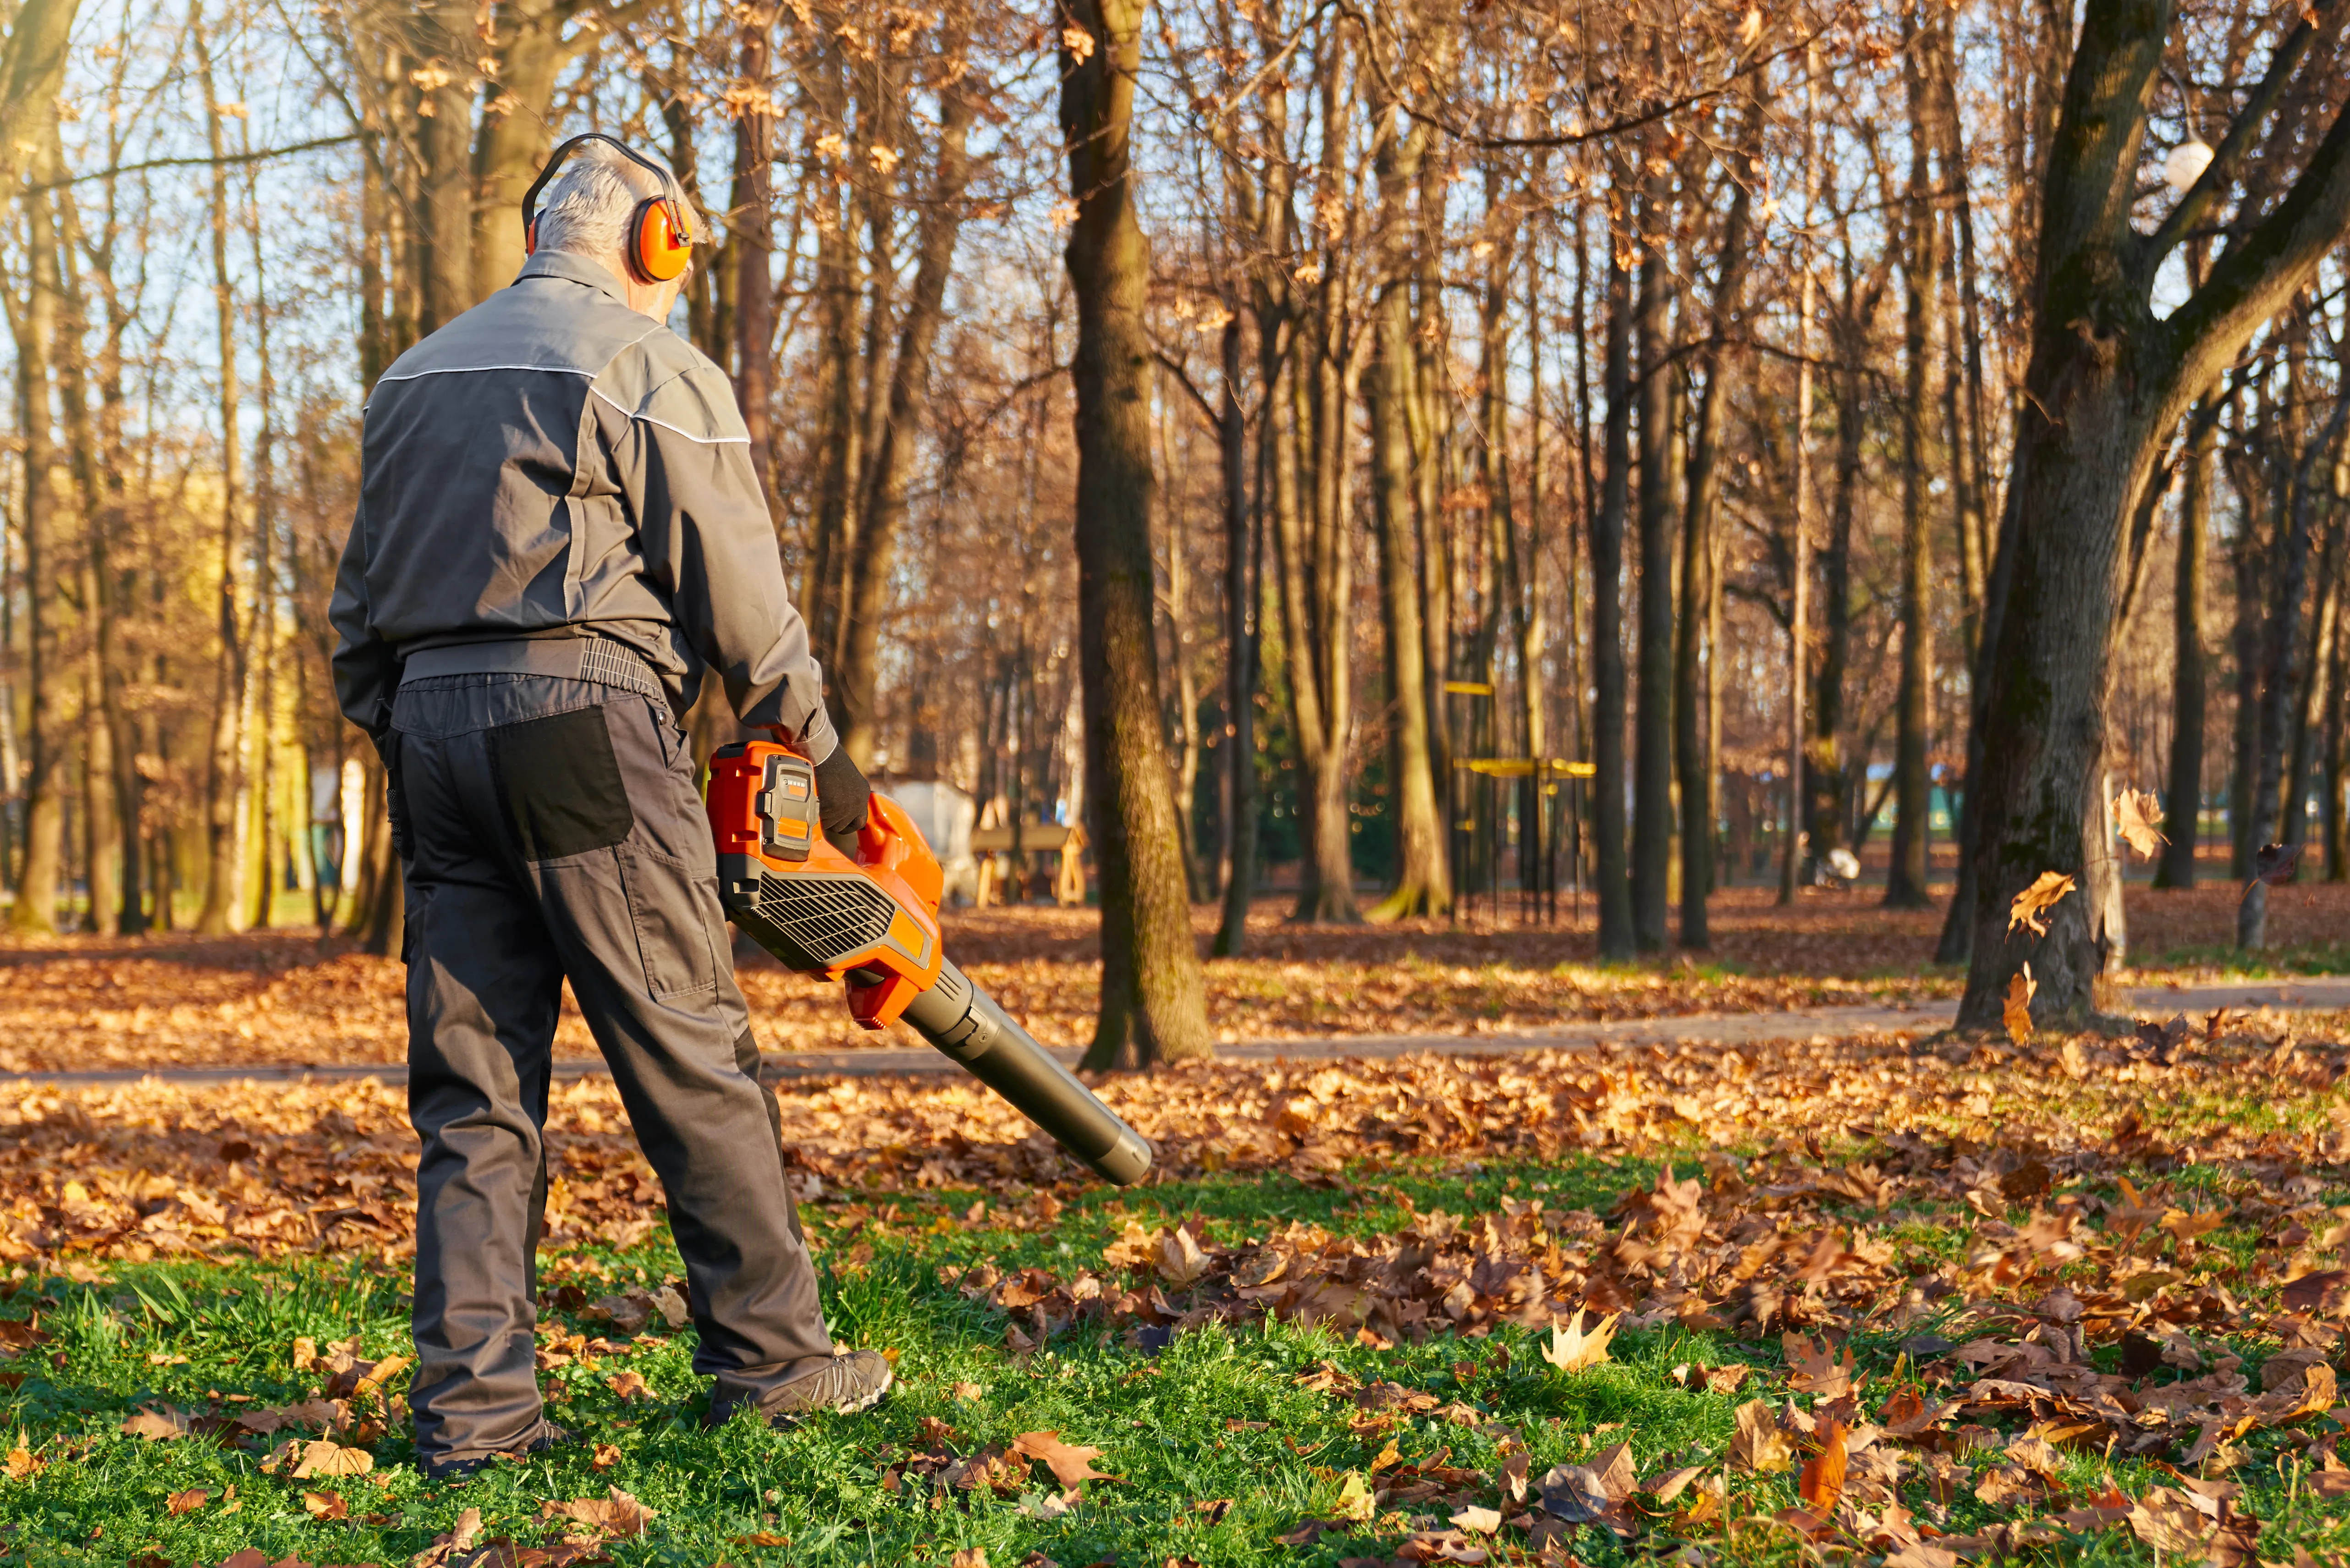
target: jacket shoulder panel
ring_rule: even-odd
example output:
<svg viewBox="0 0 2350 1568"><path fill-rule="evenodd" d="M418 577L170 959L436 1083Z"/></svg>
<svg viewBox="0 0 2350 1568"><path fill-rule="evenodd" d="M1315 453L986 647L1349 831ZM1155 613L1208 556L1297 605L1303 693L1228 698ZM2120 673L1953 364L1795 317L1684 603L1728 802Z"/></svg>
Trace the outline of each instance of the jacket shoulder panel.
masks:
<svg viewBox="0 0 2350 1568"><path fill-rule="evenodd" d="M592 393L633 420L642 420L699 442L748 442L749 435L739 410L731 379L708 357L667 328L659 327L616 356L594 380Z"/></svg>
<svg viewBox="0 0 2350 1568"><path fill-rule="evenodd" d="M532 370L569 373L593 379L650 331L671 337L660 327L601 293L564 278L533 277L511 285L456 317L402 354L380 379L388 383L433 375L502 370Z"/></svg>

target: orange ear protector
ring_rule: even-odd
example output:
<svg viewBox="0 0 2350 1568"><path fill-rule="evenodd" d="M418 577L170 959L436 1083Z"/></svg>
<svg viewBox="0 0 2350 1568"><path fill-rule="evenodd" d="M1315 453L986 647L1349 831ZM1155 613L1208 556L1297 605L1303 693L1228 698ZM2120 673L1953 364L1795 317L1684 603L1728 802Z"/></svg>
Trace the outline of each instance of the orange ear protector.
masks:
<svg viewBox="0 0 2350 1568"><path fill-rule="evenodd" d="M635 208L623 238L624 259L631 276L639 283L655 284L675 280L686 271L696 238L685 218L686 203L671 172L609 135L592 132L572 138L556 148L523 198L526 254L535 254L538 198L573 150L588 141L603 141L655 175L663 183L664 194L640 202Z"/></svg>

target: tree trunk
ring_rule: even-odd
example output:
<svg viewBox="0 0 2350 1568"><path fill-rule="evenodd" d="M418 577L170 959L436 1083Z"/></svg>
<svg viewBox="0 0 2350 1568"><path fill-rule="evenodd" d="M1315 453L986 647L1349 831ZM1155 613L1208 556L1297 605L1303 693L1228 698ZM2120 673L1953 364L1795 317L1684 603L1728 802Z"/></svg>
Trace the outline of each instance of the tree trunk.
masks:
<svg viewBox="0 0 2350 1568"><path fill-rule="evenodd" d="M1381 286L1375 306L1376 352L1367 382L1371 488L1380 578L1382 625L1388 666L1392 794L1398 831L1398 881L1393 892L1368 913L1373 920L1450 913L1451 895L1430 741L1425 634L1420 617L1420 574L1414 542L1414 448L1409 411L1415 395L1409 250L1404 251ZM1400 135L1400 114L1389 107L1378 109L1374 158L1385 207L1386 240L1391 253L1405 246L1404 203L1418 175L1427 137L1424 126Z"/></svg>
<svg viewBox="0 0 2350 1568"><path fill-rule="evenodd" d="M727 235L735 270L734 329L734 393L749 438L749 451L763 497L772 505L775 495L771 424L775 348L772 179L773 115L769 100L770 47L775 12L754 5L742 9L738 42L739 77L747 93L734 118L734 168Z"/></svg>
<svg viewBox="0 0 2350 1568"><path fill-rule="evenodd" d="M22 580L26 616L26 773L24 783L26 844L9 923L21 932L54 932L63 856L63 780L59 765L66 744L53 694L64 676L57 628L55 566L50 558L58 512L51 374L61 297L53 203L46 192L26 199L29 289L24 310L14 321L18 348L17 394L26 494L19 528L23 549ZM43 130L35 171L54 168L54 123Z"/></svg>
<svg viewBox="0 0 2350 1568"><path fill-rule="evenodd" d="M1895 767L1897 813L1884 904L1890 908L1915 909L1929 905L1926 828L1930 793L1928 756L1929 737L1932 627L1930 524L1929 515L1929 363L1935 349L1937 302L1941 273L1941 225L1933 197L1929 107L1932 94L1923 47L1911 47L1903 57L1911 126L1911 157L1907 200L1908 232L1902 256L1905 304L1902 439L1902 560L1898 615L1901 640Z"/></svg>
<svg viewBox="0 0 2350 1568"><path fill-rule="evenodd" d="M1083 55L1064 47L1060 115L1076 214L1065 254L1078 314L1073 375L1077 469L1076 504L1086 766L1101 888L1103 966L1098 1025L1084 1061L1094 1070L1212 1055L1201 971L1191 936L1164 735L1154 624L1149 398L1153 360L1144 315L1151 269L1137 214L1128 158L1144 0L1077 0L1066 14L1093 46Z"/></svg>
<svg viewBox="0 0 2350 1568"><path fill-rule="evenodd" d="M937 165L916 240L916 269L889 369L886 419L877 429L858 506L857 543L847 564L847 611L840 660L834 676L837 711L845 710L842 740L860 766L871 765L877 722L878 637L920 437L929 410L931 357L943 318L944 297L962 220L969 171L966 143L975 108L970 95L951 88L943 93ZM955 34L950 47L959 50L962 39Z"/></svg>
<svg viewBox="0 0 2350 1568"><path fill-rule="evenodd" d="M2158 321L2152 305L2156 269L2210 209L2318 30L2307 19L2293 25L2248 109L2251 124L2148 237L2132 228L2148 98L2161 67L2171 7L2162 0L2088 0L2042 192L2031 358L2018 407L2012 491L2018 497L2012 586L1991 664L1982 780L1973 950L1959 1021L1963 1028L1997 1028L2011 980L2029 961L2038 985L2033 1017L2043 1024L2086 1014L2099 962L2085 898L2064 898L2050 911L2047 936L2008 938L2011 900L2044 872L2085 876L2084 822L2103 747L2125 529L2166 440L2259 327L2292 299L2350 223L2350 109L2342 110L2291 188L2230 244L2186 302Z"/></svg>
<svg viewBox="0 0 2350 1568"><path fill-rule="evenodd" d="M1594 680L1593 813L1599 955L1606 961L1631 959L1637 948L1626 849L1626 670L1623 642L1623 554L1628 507L1630 465L1632 278L1612 244L1606 287L1607 314L1604 352L1606 477L1591 529L1593 587L1592 636Z"/></svg>
<svg viewBox="0 0 2350 1568"><path fill-rule="evenodd" d="M1711 625L1716 591L1716 513L1720 490L1719 456L1729 400L1724 384L1733 364L1727 343L1739 320L1750 254L1747 233L1752 199L1751 179L1731 169L1731 199L1721 234L1718 282L1710 315L1708 339L1697 360L1703 383L1689 467L1687 514L1683 527L1680 608L1675 655L1676 758L1680 783L1682 881L1680 945L1687 949L1710 950L1707 898L1714 884L1713 850L1712 732L1700 732L1700 718L1711 718L1713 706L1700 680L1700 631ZM1760 96L1750 100L1747 125L1735 160L1758 151L1763 108ZM1705 650L1706 661L1718 671L1722 656L1717 638Z"/></svg>
<svg viewBox="0 0 2350 1568"><path fill-rule="evenodd" d="M2336 697L2325 705L2321 817L2326 881L2337 884L2350 879L2350 819L2345 819L2345 780L2350 778L2350 754L2345 754L2345 702L2342 698L2345 679L2345 644L2350 639L2345 630L2350 618L2336 614L2334 637L2327 651L2328 688Z"/></svg>
<svg viewBox="0 0 2350 1568"><path fill-rule="evenodd" d="M205 883L196 929L203 935L225 934L230 929L238 877L236 805L239 793L245 654L238 617L237 570L243 531L244 485L240 395L236 360L237 303L227 253L230 214L223 121L204 23L198 0L189 33L201 75L209 146L214 163L211 178L211 246L214 280L219 369L218 403L221 420L221 485L214 701L204 781Z"/></svg>
<svg viewBox="0 0 2350 1568"><path fill-rule="evenodd" d="M2274 593L2268 614L2260 671L2255 765L2246 836L2255 850L2271 841L2288 794L2297 794L2302 781L2288 776L2287 758L2292 747L2290 708L2302 682L2301 616L2317 516L2314 470L2322 464L2330 469L2332 450L2343 433L2345 416L2350 416L2350 395L2338 397L2324 431L2310 441L2293 465L2288 483L2286 532L2281 545ZM2237 909L2237 945L2251 951L2266 946L2267 884L2254 880ZM2282 842L2298 842L2301 835L2286 823Z"/></svg>
<svg viewBox="0 0 2350 1568"><path fill-rule="evenodd" d="M2172 744L2168 771L2165 822L2168 841L2162 852L2153 883L2158 888L2192 888L2196 879L2196 851L2199 832L2209 673L2201 625L2209 551L2210 468L2216 438L2215 422L2202 417L2208 410L2198 412L2201 432L2189 447L2179 512L2180 528L2174 587L2173 623L2174 659Z"/></svg>
<svg viewBox="0 0 2350 1568"><path fill-rule="evenodd" d="M1642 244L1634 327L1639 358L1639 488L1637 521L1639 567L1630 893L1635 942L1640 950L1661 950L1667 944L1673 805L1672 800L1673 596L1672 376L1676 373L1668 336L1669 259L1659 231L1670 229L1670 190L1661 176L1652 176L1644 186L1638 211Z"/></svg>
<svg viewBox="0 0 2350 1568"><path fill-rule="evenodd" d="M1255 614L1260 581L1252 567L1261 530L1253 527L1247 482L1247 423L1241 393L1243 329L1237 307L1229 303L1221 337L1222 395L1218 425L1225 556L1226 687L1227 723L1224 761L1229 807L1228 848L1222 921L1211 950L1216 956L1238 956L1245 949L1247 919L1256 875L1256 744L1254 725L1258 650Z"/></svg>

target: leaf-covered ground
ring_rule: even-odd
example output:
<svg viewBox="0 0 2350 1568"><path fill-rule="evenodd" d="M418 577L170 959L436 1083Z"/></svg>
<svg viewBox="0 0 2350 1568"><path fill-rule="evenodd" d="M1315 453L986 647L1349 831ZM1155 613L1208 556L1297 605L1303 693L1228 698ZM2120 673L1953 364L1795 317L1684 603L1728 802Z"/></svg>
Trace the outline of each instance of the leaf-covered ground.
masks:
<svg viewBox="0 0 2350 1568"><path fill-rule="evenodd" d="M1583 929L1493 929L1429 922L1349 929L1286 927L1279 901L1262 900L1252 921L1252 956L1208 966L1211 1022L1225 1041L1399 1033L1457 1033L1553 1028L1574 1022L1918 1001L1956 996L1962 976L1930 965L1939 913L1881 910L1873 893L1807 891L1794 910L1780 910L1768 889L1735 888L1717 898L1714 954L1600 967L1585 908ZM310 936L283 930L209 941L166 934L131 941L78 937L0 946L0 1072L26 1073L182 1065L393 1063L405 1054L401 970L398 963L321 945ZM2149 981L2350 970L2350 887L2287 887L2273 896L2272 923L2278 945L2249 968L2229 950L2236 888L2216 885L2183 894L2129 890L2134 948ZM949 912L946 944L964 968L1048 1044L1079 1045L1090 1037L1099 975L1094 911L1027 909ZM837 993L751 954L741 971L764 1048L786 1051L917 1044L910 1037L861 1033L849 1023ZM595 1054L584 1024L567 1005L556 1048L565 1057ZM1195 910L1204 940L1212 912Z"/></svg>
<svg viewBox="0 0 2350 1568"><path fill-rule="evenodd" d="M895 1353L901 1389L871 1416L705 1432L658 1199L607 1083L568 1085L556 1104L541 1348L548 1397L580 1444L450 1487L417 1479L401 1428L410 1141L398 1093L375 1085L1 1090L0 1534L11 1563L510 1563L1226 1564L1795 1560L1807 1553L1916 1568L2012 1554L2043 1561L2248 1564L2337 1557L2350 1542L2350 1475L2338 1457L2350 1119L2342 1042L2239 1031L2176 1038L1911 1049L1864 1039L1789 1052L1669 1050L1179 1071L1104 1091L1162 1149L1161 1179L1123 1194L1088 1184L984 1095L949 1080L800 1082L785 1088L785 1123L837 1336Z"/></svg>

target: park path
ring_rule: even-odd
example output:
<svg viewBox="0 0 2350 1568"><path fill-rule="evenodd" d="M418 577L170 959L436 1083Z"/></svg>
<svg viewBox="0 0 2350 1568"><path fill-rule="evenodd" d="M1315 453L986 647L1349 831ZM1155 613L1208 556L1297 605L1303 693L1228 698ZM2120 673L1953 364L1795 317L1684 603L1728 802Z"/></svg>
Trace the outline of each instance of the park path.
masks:
<svg viewBox="0 0 2350 1568"><path fill-rule="evenodd" d="M1231 1043L1217 1046L1222 1061L1388 1059L1421 1052L1464 1055L1500 1055L1553 1050L1586 1050L1605 1044L1799 1044L1861 1033L1925 1034L1949 1027L1956 1016L1955 1000L1908 1004L1826 1007L1729 1014L1703 1014L1579 1023L1548 1030L1454 1033L1375 1034ZM2137 1013L2160 1019L2181 1013L2193 1017L2224 1008L2233 1011L2326 1012L2350 1010L2350 977L2321 977L2231 984L2139 987L2125 992ZM362 1064L182 1067L0 1075L0 1080L89 1085L147 1080L192 1085L254 1081L406 1079L405 1064ZM808 1075L879 1075L952 1071L954 1064L926 1047L884 1047L849 1051L769 1054L763 1058L763 1075L771 1080ZM553 1073L558 1080L607 1074L604 1063L593 1058L557 1061ZM1052 1053L1073 1066L1082 1052L1071 1046Z"/></svg>

